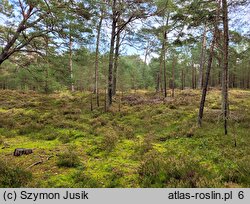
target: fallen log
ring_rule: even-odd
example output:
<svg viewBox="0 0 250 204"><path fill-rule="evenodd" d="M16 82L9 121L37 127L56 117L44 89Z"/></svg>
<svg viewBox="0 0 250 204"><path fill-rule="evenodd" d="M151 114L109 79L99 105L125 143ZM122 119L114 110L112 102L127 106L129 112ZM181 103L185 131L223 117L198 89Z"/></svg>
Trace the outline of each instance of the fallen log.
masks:
<svg viewBox="0 0 250 204"><path fill-rule="evenodd" d="M27 168L27 169L37 165L40 164L44 163L42 162L44 161L40 161L36 162L28 167Z"/></svg>
<svg viewBox="0 0 250 204"><path fill-rule="evenodd" d="M29 154L33 153L33 150L31 149L17 148L16 148L14 152L14 156L28 155Z"/></svg>
<svg viewBox="0 0 250 204"><path fill-rule="evenodd" d="M32 164L31 165L27 167L27 169L32 168L34 166L39 165L37 164L42 164L44 161L40 155L41 159L41 160ZM52 155L48 157L47 156L47 161L51 158L55 156Z"/></svg>

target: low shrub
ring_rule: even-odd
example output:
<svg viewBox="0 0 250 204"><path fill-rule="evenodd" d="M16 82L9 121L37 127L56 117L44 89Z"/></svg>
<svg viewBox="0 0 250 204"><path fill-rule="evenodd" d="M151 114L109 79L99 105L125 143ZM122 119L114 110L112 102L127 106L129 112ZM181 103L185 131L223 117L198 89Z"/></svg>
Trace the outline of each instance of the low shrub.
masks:
<svg viewBox="0 0 250 204"><path fill-rule="evenodd" d="M153 149L153 142L155 141L155 137L153 133L148 133L145 137L141 145L140 144L140 149L139 151L140 155L144 154L148 152Z"/></svg>
<svg viewBox="0 0 250 204"><path fill-rule="evenodd" d="M110 151L115 147L119 139L119 138L116 131L111 127L107 127L109 128L105 128L105 132L103 132L103 136L102 147L103 150Z"/></svg>
<svg viewBox="0 0 250 204"><path fill-rule="evenodd" d="M64 144L71 142L70 141L70 136L66 134L62 134L59 138L60 141Z"/></svg>
<svg viewBox="0 0 250 204"><path fill-rule="evenodd" d="M91 121L90 125L91 124L93 128L103 127L103 126L107 125L108 121L107 118L99 117L95 118Z"/></svg>
<svg viewBox="0 0 250 204"><path fill-rule="evenodd" d="M250 185L250 177L249 179L250 171L250 162L249 158L244 158L242 159L236 163L229 163L220 171L224 171L222 172L223 178L222 176L222 181L229 183L239 183L243 184L244 187L249 187Z"/></svg>
<svg viewBox="0 0 250 204"><path fill-rule="evenodd" d="M250 172L250 161L249 156L248 158L241 160L243 161L238 162L237 180L238 182L243 184L245 188L246 187L249 188L250 186L250 176L249 178Z"/></svg>
<svg viewBox="0 0 250 204"><path fill-rule="evenodd" d="M127 139L133 139L135 134L134 133L134 129L132 127L122 124L118 124L118 126L117 124L118 130L120 134L121 135L123 136Z"/></svg>
<svg viewBox="0 0 250 204"><path fill-rule="evenodd" d="M141 161L141 164L138 171L140 180L140 182L142 185L142 187L162 187L163 182L165 179L165 173L164 169L166 168L166 163L163 158L161 154L155 150L151 150L144 155Z"/></svg>
<svg viewBox="0 0 250 204"><path fill-rule="evenodd" d="M21 135L26 135L32 133L41 131L44 127L44 125L39 123L33 122L31 122L19 127L18 133Z"/></svg>
<svg viewBox="0 0 250 204"><path fill-rule="evenodd" d="M53 134L47 134L49 135L45 135L43 139L46 140L51 141L56 139L57 137L57 135Z"/></svg>
<svg viewBox="0 0 250 204"><path fill-rule="evenodd" d="M57 133L60 141L65 144L65 143L69 143L70 141L80 137L84 137L85 136L83 132L70 129L64 129L66 130L62 130Z"/></svg>
<svg viewBox="0 0 250 204"><path fill-rule="evenodd" d="M102 185L97 179L93 178L86 174L86 173L83 169L79 169L77 172L72 175L72 177L74 181L74 185L76 185L73 187L80 188L98 188L102 187Z"/></svg>
<svg viewBox="0 0 250 204"><path fill-rule="evenodd" d="M58 137L58 133L57 133L56 129L50 127L46 127L45 125L44 129L43 129L37 134L37 138L43 140L51 141L56 139ZM33 138L33 133L32 136Z"/></svg>
<svg viewBox="0 0 250 204"><path fill-rule="evenodd" d="M170 104L168 105L169 109L177 109L176 105L172 104Z"/></svg>
<svg viewBox="0 0 250 204"><path fill-rule="evenodd" d="M19 167L14 166L10 166L10 165L0 160L0 187L3 188L16 188L25 187L27 183L31 180L32 176L31 172L25 170Z"/></svg>
<svg viewBox="0 0 250 204"><path fill-rule="evenodd" d="M76 167L80 165L80 161L78 156L73 150L73 148L68 149L66 152L61 153L58 157L57 165L60 167Z"/></svg>
<svg viewBox="0 0 250 204"><path fill-rule="evenodd" d="M138 172L140 178L140 182L143 187L159 187L188 188L215 187L220 187L220 177L214 173L210 172L205 168L200 165L198 161L188 158L179 159L171 157L163 157L163 155L155 150L151 150L143 156L140 167Z"/></svg>

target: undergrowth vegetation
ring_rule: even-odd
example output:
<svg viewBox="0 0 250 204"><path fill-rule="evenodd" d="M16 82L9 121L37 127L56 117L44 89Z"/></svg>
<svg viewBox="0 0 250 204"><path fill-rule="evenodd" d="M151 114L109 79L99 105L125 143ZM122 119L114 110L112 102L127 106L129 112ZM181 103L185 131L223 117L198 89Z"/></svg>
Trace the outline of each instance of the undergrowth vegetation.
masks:
<svg viewBox="0 0 250 204"><path fill-rule="evenodd" d="M200 92L191 90L177 91L175 98L168 97L164 99L158 95L148 92L126 93L122 98L118 95L109 111L104 112L104 96L101 94L101 102L98 108L94 102L94 111L90 110L89 94L77 92L73 93L64 92L46 95L29 92L7 91L1 91L0 98L0 187L250 187L250 142L249 138L250 122L250 91L232 90L230 94L230 106L229 135L224 137L220 101L220 92L214 89L208 93L202 128L196 126L198 108L200 97ZM33 148L33 154L17 157L12 156L15 148ZM119 105L120 97L123 101Z"/></svg>
<svg viewBox="0 0 250 204"><path fill-rule="evenodd" d="M25 187L30 180L31 180L32 176L31 172L25 170L17 166L9 166L9 164L8 163L1 160L0 161L0 187L3 188L7 188L11 187L14 188Z"/></svg>

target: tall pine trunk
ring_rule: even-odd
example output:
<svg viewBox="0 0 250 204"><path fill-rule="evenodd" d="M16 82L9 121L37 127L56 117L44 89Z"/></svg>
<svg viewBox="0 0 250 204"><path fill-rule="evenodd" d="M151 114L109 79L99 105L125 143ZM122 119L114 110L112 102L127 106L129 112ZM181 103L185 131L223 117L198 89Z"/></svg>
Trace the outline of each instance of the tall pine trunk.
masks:
<svg viewBox="0 0 250 204"><path fill-rule="evenodd" d="M196 84L195 79L196 81L195 76L195 69L193 59L192 61L192 89L195 89L195 82Z"/></svg>
<svg viewBox="0 0 250 204"><path fill-rule="evenodd" d="M115 40L116 28L116 22L117 24L116 17L116 0L113 0L112 11L113 12L112 17L112 27L110 43L109 61L108 78L108 106L111 106L112 104L112 98L113 92L112 94L113 84L113 73L114 55Z"/></svg>
<svg viewBox="0 0 250 204"><path fill-rule="evenodd" d="M45 38L45 44L46 42L45 47L46 45L45 50L45 55L46 59L45 70L44 69L45 73L45 81L44 90L47 95L49 91L48 83L49 77L49 69L48 71L49 67L49 62L48 60L49 52L48 48L49 50L49 38L48 33Z"/></svg>
<svg viewBox="0 0 250 204"><path fill-rule="evenodd" d="M96 44L95 61L95 83L94 92L96 95L96 101L98 108L99 106L99 89L98 84L99 86L99 49L100 37L102 24L103 18L103 16L101 15L99 23L97 29L97 35Z"/></svg>
<svg viewBox="0 0 250 204"><path fill-rule="evenodd" d="M203 115L204 109L204 108L206 97L208 86L210 75L210 73L212 65L213 58L215 53L214 51L216 40L218 28L218 21L220 8L220 4L221 0L219 0L218 5L215 22L214 28L213 37L210 48L209 53L208 63L206 73L203 87L202 91L202 95L200 103L198 118L198 124L201 128Z"/></svg>
<svg viewBox="0 0 250 204"><path fill-rule="evenodd" d="M149 42L148 40L147 45L145 52L144 61L144 65L142 71L143 86L144 89L147 89L146 74L147 64L147 60L150 50L150 40Z"/></svg>
<svg viewBox="0 0 250 204"><path fill-rule="evenodd" d="M113 95L116 95L117 85L118 69L118 62L119 56L120 40L120 33L121 32L117 31L116 39L115 50L114 65L113 83L113 91L112 89Z"/></svg>
<svg viewBox="0 0 250 204"><path fill-rule="evenodd" d="M175 68L176 60L174 57L172 67L172 97L174 97L175 85Z"/></svg>
<svg viewBox="0 0 250 204"><path fill-rule="evenodd" d="M164 31L164 35L163 38L164 36L163 47L163 66L164 78L163 83L164 81L164 96L166 99L167 95L167 83L166 68L166 45L167 37L167 33L168 32Z"/></svg>
<svg viewBox="0 0 250 204"><path fill-rule="evenodd" d="M224 132L226 136L228 132L228 113L229 109L228 98L228 81L228 55L229 37L228 16L228 9L227 0L222 0L222 4L223 22L224 37L223 50L223 79L222 81L224 85L223 86L222 92L223 98L222 103L223 101L223 107L224 125Z"/></svg>
<svg viewBox="0 0 250 204"><path fill-rule="evenodd" d="M73 67L72 52L72 48L73 42L71 33L70 32L69 41L69 67L70 75L71 87L71 91L74 92L75 90L73 79Z"/></svg>
<svg viewBox="0 0 250 204"><path fill-rule="evenodd" d="M156 91L159 92L161 91L162 93L162 70L163 56L163 52L164 46L162 45L161 55L160 58L160 62L159 71L157 75L157 86Z"/></svg>
<svg viewBox="0 0 250 204"><path fill-rule="evenodd" d="M166 71L167 73L166 66L166 46L168 38L167 33L167 28L169 23L170 13L168 13L166 21L166 24L164 29L163 38L163 61L164 77L164 96L166 99L167 95L167 80Z"/></svg>
<svg viewBox="0 0 250 204"><path fill-rule="evenodd" d="M204 29L204 31L202 41L202 46L200 60L200 64L199 77L198 86L201 90L202 89L203 83L203 73L205 61L205 57L206 45L206 37L207 29L205 24Z"/></svg>

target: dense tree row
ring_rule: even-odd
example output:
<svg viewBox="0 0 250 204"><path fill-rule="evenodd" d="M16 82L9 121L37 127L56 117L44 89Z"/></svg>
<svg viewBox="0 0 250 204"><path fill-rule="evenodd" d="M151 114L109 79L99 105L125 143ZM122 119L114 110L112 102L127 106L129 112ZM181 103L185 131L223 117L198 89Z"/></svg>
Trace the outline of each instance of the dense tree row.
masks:
<svg viewBox="0 0 250 204"><path fill-rule="evenodd" d="M72 1L22 0L1 0L0 10L1 14L0 32L0 44L2 48L0 55L0 88L5 89L12 89L33 90L48 93L54 91L68 89L72 91L79 90L83 91L87 90L96 94L96 101L99 106L99 91L107 92L108 105L112 105L112 99L117 91L124 91L132 89L150 89L160 93L165 97L170 96L174 97L175 88L186 89L184 88L203 89L202 94L199 117L199 125L201 122L206 95L208 87L222 88L222 100L225 123L228 116L228 88L250 89L250 44L249 29L246 25L247 19L242 17L244 13L241 8L249 7L249 2L245 0L236 1L216 0L212 1L204 0L194 0L190 1L174 0L107 0L103 1L93 0ZM237 20L237 24L232 26L229 22ZM131 55L132 50L137 50L137 55ZM236 11L239 15L233 16Z"/></svg>
<svg viewBox="0 0 250 204"><path fill-rule="evenodd" d="M69 51L59 56L51 55L49 58L51 63L48 69L49 74L48 79L48 87L50 92L60 90L70 89L73 80L75 90L87 91L92 91L95 79L94 65L95 61L95 52L91 52L85 48L81 48L73 51L73 74L74 78L71 80L69 65ZM41 92L45 92L45 65L43 60L39 56L31 54L29 57L22 58L22 60L16 64L18 57L14 58L10 61L6 61L1 67L0 86L1 89L8 89L33 90ZM118 85L117 90L144 89L157 90L158 76L160 62L158 57L152 58L149 64L145 64L139 55L132 55L130 56L120 56L119 61ZM174 79L174 86L179 89L190 88L198 88L199 70L199 57L200 43L193 50L193 59L188 55L183 55L183 53L174 53L166 57L167 77L167 87L172 89L172 76ZM229 88L250 89L250 78L249 51L244 51L240 54L234 49L230 48L229 53L230 57L229 62ZM103 54L99 56L99 85L102 91L106 88L106 83L108 60L108 54ZM221 68L216 60L212 65L211 78L209 82L210 87L221 88ZM172 74L174 64L174 78ZM237 58L240 55L244 58Z"/></svg>

